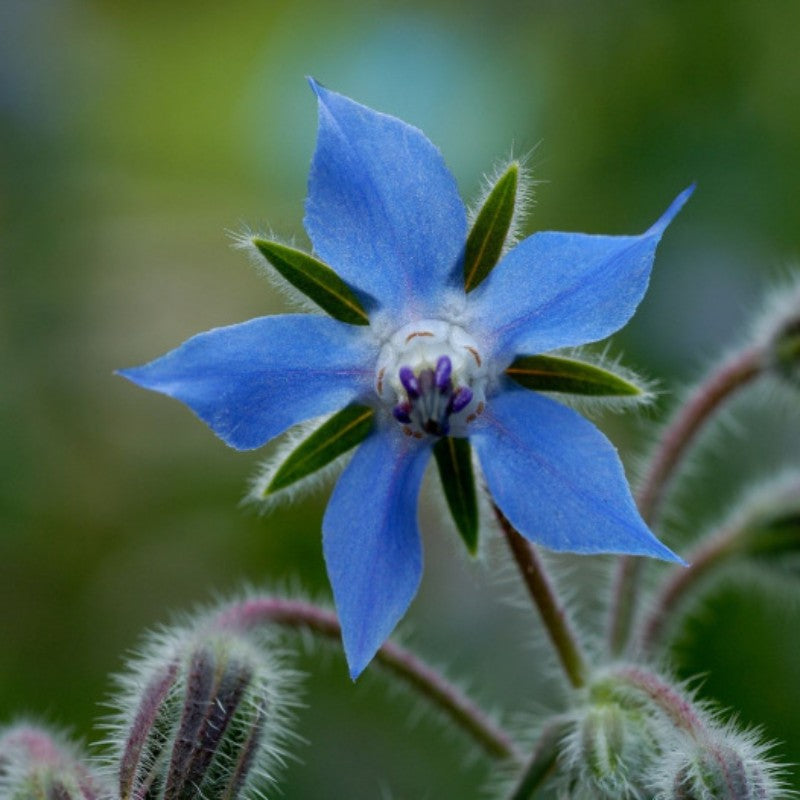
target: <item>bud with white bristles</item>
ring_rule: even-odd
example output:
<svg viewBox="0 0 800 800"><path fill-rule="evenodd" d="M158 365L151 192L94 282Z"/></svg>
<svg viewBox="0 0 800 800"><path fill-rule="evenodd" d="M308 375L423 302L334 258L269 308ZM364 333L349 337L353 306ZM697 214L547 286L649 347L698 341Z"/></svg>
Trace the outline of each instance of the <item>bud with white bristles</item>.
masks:
<svg viewBox="0 0 800 800"><path fill-rule="evenodd" d="M54 733L38 725L22 722L0 729L0 798L15 800L111 800L112 794L81 756L76 748L59 733Z"/></svg>
<svg viewBox="0 0 800 800"><path fill-rule="evenodd" d="M283 760L291 708L295 703L292 690L293 677L271 650L269 641L259 639L255 632L231 631L216 623L204 621L190 629L167 629L149 638L143 653L118 680L121 690L113 702L116 713L109 726L114 753L111 761L121 800L191 800L201 797L217 800L247 800L261 796Z"/></svg>
<svg viewBox="0 0 800 800"><path fill-rule="evenodd" d="M653 786L656 800L775 800L796 796L785 790L780 779L780 768L768 759L766 753L768 749L759 743L754 735L740 732L730 728L710 730L706 736L698 740L686 737L679 746L666 753Z"/></svg>

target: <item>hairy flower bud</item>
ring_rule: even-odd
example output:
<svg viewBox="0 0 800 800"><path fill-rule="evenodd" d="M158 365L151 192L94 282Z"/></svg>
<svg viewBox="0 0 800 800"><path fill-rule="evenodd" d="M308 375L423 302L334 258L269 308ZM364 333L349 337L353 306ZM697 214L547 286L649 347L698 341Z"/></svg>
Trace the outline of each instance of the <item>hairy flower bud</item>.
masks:
<svg viewBox="0 0 800 800"><path fill-rule="evenodd" d="M642 708L630 706L609 699L590 704L577 712L574 728L564 741L565 763L574 792L580 787L587 797L619 800L641 796L639 780L649 767L658 750L652 729L652 722Z"/></svg>
<svg viewBox="0 0 800 800"><path fill-rule="evenodd" d="M766 760L763 748L753 741L752 737L730 730L711 732L709 736L699 740L686 739L669 754L659 776L656 797L660 800L773 800L784 796L775 765Z"/></svg>
<svg viewBox="0 0 800 800"><path fill-rule="evenodd" d="M15 800L108 800L111 796L100 780L81 760L75 748L65 742L61 736L31 724L19 723L0 731L0 798Z"/></svg>
<svg viewBox="0 0 800 800"><path fill-rule="evenodd" d="M119 713L111 728L118 737L116 769L121 800L196 800L199 796L211 800L234 800L260 796L280 753L280 742L286 737L287 703L287 676L263 645L244 633L203 626L193 633L168 631L150 642L145 656L134 664L130 674L121 678L123 700L118 701Z"/></svg>

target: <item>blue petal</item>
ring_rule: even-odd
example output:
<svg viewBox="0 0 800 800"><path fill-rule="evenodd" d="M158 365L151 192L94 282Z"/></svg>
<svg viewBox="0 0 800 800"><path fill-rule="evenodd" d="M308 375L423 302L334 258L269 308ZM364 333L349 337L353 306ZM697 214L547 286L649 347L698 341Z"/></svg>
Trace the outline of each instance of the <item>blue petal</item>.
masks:
<svg viewBox="0 0 800 800"><path fill-rule="evenodd" d="M393 117L372 110L309 81L318 98L319 122L317 145L311 168L304 224L318 256L336 270L345 281L375 298L384 307L396 311L404 308L420 313L434 305L446 282L453 280L466 236L466 214L454 179L438 151L422 132Z"/></svg>
<svg viewBox="0 0 800 800"><path fill-rule="evenodd" d="M534 354L603 339L621 327L630 319L646 290L657 244L663 232L694 190L693 185L679 195L660 219L641 236L603 236L571 233L541 232L526 239L504 257L488 278L472 295L475 304L476 324L493 344L494 353L510 357L517 353Z"/></svg>
<svg viewBox="0 0 800 800"><path fill-rule="evenodd" d="M621 463L614 448L599 430L573 410L534 392L512 389L494 398L486 405L485 424L472 437L492 497L511 523L528 539L554 550L581 553L621 553L651 556L672 561L682 561L655 538L639 515L629 489Z"/></svg>
<svg viewBox="0 0 800 800"><path fill-rule="evenodd" d="M402 617L417 591L422 571L422 557L416 510L419 489L431 447L400 435L398 431L379 430L362 443L336 485L323 520L323 544L328 573L341 625L344 648L352 679L358 677Z"/></svg>
<svg viewBox="0 0 800 800"><path fill-rule="evenodd" d="M263 317L196 335L174 350L144 366L118 372L140 386L177 398L189 406L221 438L232 447L243 450L259 447L297 422L336 410L370 389L376 350L360 329L325 317L304 314Z"/></svg>

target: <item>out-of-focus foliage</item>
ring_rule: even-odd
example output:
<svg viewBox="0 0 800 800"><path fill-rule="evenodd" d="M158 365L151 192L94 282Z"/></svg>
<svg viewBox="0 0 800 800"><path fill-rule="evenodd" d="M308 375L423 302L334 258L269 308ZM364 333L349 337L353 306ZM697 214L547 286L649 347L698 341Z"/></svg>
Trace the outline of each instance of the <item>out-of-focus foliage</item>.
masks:
<svg viewBox="0 0 800 800"><path fill-rule="evenodd" d="M318 532L324 498L261 518L236 506L260 457L230 452L179 407L129 387L111 372L162 353L196 331L278 311L286 304L231 246L224 230L249 227L306 243L299 225L317 112L304 75L422 127L443 150L468 199L497 157L530 152L538 204L526 228L630 233L646 227L668 197L695 179L699 190L660 250L651 290L637 315L615 344L670 390L739 333L760 289L800 252L800 97L800 6L794 3L474 2L140 2L117 0L8 0L0 5L0 615L0 718L19 711L45 714L86 734L121 652L165 614L241 584L298 578L309 591L327 593ZM483 766L462 767L461 741L443 740L435 724L409 725L405 703L386 699L377 679L351 687L341 657L314 654L299 663L313 673L300 728L310 742L286 774L285 795L316 797L322 780L333 797L475 796ZM523 706L548 680L530 646L530 612L509 610L491 569L466 565L454 530L436 524L435 508L427 504L426 577L409 619L414 642L428 655L472 676L486 701ZM703 694L739 710L743 721L762 724L787 761L800 762L798 605L769 599L751 585L719 593L676 650L682 674L706 673ZM703 477L678 491L684 512L668 542L677 547L739 494L744 482L798 456L800 433L796 404L771 405L744 428L731 427L707 449ZM603 421L625 454L644 446L644 426L615 418Z"/></svg>

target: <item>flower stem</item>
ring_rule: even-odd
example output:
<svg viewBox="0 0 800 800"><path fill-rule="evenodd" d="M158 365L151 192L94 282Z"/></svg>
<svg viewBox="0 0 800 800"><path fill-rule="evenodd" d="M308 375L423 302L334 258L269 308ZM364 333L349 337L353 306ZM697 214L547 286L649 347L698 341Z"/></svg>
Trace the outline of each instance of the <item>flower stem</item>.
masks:
<svg viewBox="0 0 800 800"><path fill-rule="evenodd" d="M661 438L661 442L651 462L637 497L638 506L643 518L650 524L655 521L668 484L679 462L703 425L726 399L762 373L765 361L763 347L755 346L741 351L725 362L696 388L685 404L681 407Z"/></svg>
<svg viewBox="0 0 800 800"><path fill-rule="evenodd" d="M541 560L532 545L525 539L519 533L496 505L492 503L493 509L531 597L538 610L570 684L576 689L584 686L588 672L585 657L576 634L572 629L565 609L560 604L553 585L548 576Z"/></svg>
<svg viewBox="0 0 800 800"><path fill-rule="evenodd" d="M637 504L644 520L651 526L656 521L668 486L680 462L702 427L731 395L760 375L764 371L765 355L762 347L752 346L737 353L725 362L695 389L667 427L654 454L637 497ZM628 642L641 575L643 559L628 555L620 560L614 583L608 639L610 652L614 655L621 654Z"/></svg>
<svg viewBox="0 0 800 800"><path fill-rule="evenodd" d="M529 800L534 794L547 780L556 768L561 742L567 727L567 721L557 717L542 732L537 742L536 747L518 782L510 795L508 800Z"/></svg>
<svg viewBox="0 0 800 800"><path fill-rule="evenodd" d="M737 539L742 530L737 527L711 536L689 556L690 568L672 571L658 594L648 615L642 624L638 640L639 647L642 653L649 654L662 638L667 624L676 611L682 600L699 581L715 568L719 566L736 552Z"/></svg>
<svg viewBox="0 0 800 800"><path fill-rule="evenodd" d="M375 657L376 663L400 678L448 716L476 741L492 758L522 760L509 735L495 724L487 714L436 671L419 659L416 655L392 642L386 642L378 651ZM215 623L226 628L249 629L265 623L277 624L297 630L304 629L325 638L339 640L341 632L339 621L333 612L307 602L266 596L248 599L232 605L216 618Z"/></svg>

